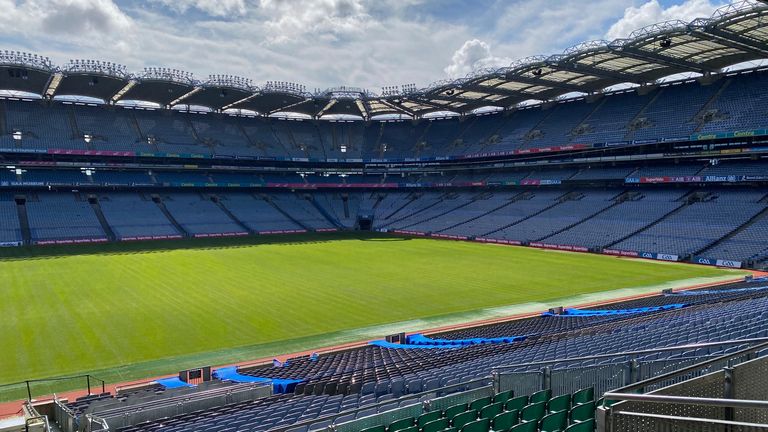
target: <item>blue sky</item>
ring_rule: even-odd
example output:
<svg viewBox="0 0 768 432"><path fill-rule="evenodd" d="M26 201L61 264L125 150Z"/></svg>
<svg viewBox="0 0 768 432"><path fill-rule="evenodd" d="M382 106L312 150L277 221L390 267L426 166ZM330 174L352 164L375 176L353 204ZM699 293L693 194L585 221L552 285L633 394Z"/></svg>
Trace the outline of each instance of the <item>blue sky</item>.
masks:
<svg viewBox="0 0 768 432"><path fill-rule="evenodd" d="M460 77L479 67L502 66L529 55L558 53L568 47L587 40L625 37L633 30L659 21L707 16L727 2L717 0L371 0L0 0L0 49L21 50L49 56L58 65L75 58L96 59L124 64L134 72L146 66L167 66L193 72L199 80L210 74L230 74L251 78L257 84L270 80L290 81L304 84L310 89L344 85L364 87L377 91L383 86L414 83L421 87L442 79Z"/></svg>

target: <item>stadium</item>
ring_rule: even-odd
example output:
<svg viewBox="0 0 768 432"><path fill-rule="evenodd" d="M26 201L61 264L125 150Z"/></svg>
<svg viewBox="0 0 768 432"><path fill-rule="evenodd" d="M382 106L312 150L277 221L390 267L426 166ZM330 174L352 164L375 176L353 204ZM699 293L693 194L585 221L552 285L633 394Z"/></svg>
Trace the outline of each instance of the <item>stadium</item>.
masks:
<svg viewBox="0 0 768 432"><path fill-rule="evenodd" d="M738 1L692 21L668 21L641 28L622 39L584 42L559 53L522 58L505 67L478 69L463 78L371 90L346 86L310 91L303 84L213 74L202 80L178 68L150 67L137 72L112 61L72 60L64 64L35 53L0 49L0 421L0 432L272 431L277 432L469 432L768 431L768 75L768 2Z"/></svg>

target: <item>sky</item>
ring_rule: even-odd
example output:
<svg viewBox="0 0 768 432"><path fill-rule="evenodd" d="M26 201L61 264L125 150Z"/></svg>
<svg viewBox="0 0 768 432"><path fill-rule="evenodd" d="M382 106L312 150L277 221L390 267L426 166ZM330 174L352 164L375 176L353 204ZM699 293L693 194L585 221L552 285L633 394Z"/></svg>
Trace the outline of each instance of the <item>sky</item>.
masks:
<svg viewBox="0 0 768 432"><path fill-rule="evenodd" d="M72 59L90 59L120 63L137 73L145 67L167 67L192 72L197 79L205 80L209 74L235 75L252 79L256 86L268 81L289 81L320 89L344 85L367 88L380 93L381 87L413 83L422 88L436 81L462 77L480 68L506 66L515 60L534 55L559 53L568 47L588 40L621 38L646 25L673 19L688 21L711 15L714 10L728 2L717 0L311 0L0 0L0 50L19 50L47 56L60 66Z"/></svg>

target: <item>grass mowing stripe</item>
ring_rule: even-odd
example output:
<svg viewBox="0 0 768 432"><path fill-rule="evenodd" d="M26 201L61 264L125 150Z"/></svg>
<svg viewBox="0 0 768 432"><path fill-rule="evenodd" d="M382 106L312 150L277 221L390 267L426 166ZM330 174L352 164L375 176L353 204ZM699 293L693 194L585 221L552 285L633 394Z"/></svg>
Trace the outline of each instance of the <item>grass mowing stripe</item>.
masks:
<svg viewBox="0 0 768 432"><path fill-rule="evenodd" d="M213 364L293 351L342 342L334 338L353 337L355 330L384 324L469 313L483 309L536 301L545 302L563 297L698 278L732 275L736 272L706 267L627 260L588 254L570 254L532 249L424 239L397 239L372 235L333 234L292 237L290 244L255 238L207 241L194 241L1 251L0 274L8 283L0 289L0 345L13 355L0 356L0 383L94 371L127 379L174 372L194 360Z"/></svg>

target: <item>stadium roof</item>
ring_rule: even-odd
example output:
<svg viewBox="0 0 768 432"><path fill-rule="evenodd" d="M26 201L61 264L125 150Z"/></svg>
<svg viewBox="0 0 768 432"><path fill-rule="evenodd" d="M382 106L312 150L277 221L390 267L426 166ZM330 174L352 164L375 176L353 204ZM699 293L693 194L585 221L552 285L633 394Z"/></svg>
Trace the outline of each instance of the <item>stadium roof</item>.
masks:
<svg viewBox="0 0 768 432"><path fill-rule="evenodd" d="M343 87L310 93L301 85L285 82L269 82L261 86L254 86L249 79L231 76L214 75L203 81L195 80L191 73L165 68L148 68L138 74L129 74L123 65L89 60L71 61L66 67L55 67L48 58L25 53L0 51L0 89L27 92L50 98L57 96L86 96L112 103L131 100L153 102L162 106L191 105L208 107L213 110L244 109L267 115L282 113L298 113L316 117L327 115L351 115L368 119L378 115L399 114L418 117L428 113L450 111L463 114L485 107L511 108L527 100L552 100L570 93L596 93L618 84L649 85L664 77L682 73L716 74L726 67L751 60L768 59L768 4L751 0L743 0L719 9L709 18L700 18L691 22L671 21L652 25L633 32L628 38L609 41L602 40L586 42L567 49L562 54L529 57L502 68L480 70L462 79L441 81L419 90L413 85L384 88L379 96L363 89Z"/></svg>

